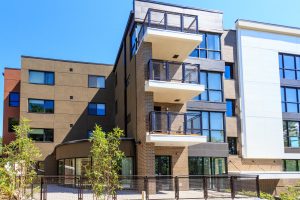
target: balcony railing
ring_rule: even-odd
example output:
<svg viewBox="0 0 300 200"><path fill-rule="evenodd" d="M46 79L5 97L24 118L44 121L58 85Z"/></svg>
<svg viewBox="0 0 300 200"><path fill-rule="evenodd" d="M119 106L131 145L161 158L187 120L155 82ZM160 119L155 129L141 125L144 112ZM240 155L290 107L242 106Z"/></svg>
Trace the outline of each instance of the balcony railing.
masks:
<svg viewBox="0 0 300 200"><path fill-rule="evenodd" d="M300 136L286 136L285 135L284 140L285 147L300 148Z"/></svg>
<svg viewBox="0 0 300 200"><path fill-rule="evenodd" d="M186 14L167 11L158 10L154 9L148 9L147 13L145 17L144 21L138 34L138 39L139 43L140 43L146 31L147 27L173 31L189 33L198 34L198 16L194 15L190 15Z"/></svg>
<svg viewBox="0 0 300 200"><path fill-rule="evenodd" d="M161 112L154 111L150 112L150 133L163 134L181 134L185 135L192 134L197 134L201 135L202 126L201 115L202 114L196 113L187 113L165 112Z"/></svg>
<svg viewBox="0 0 300 200"><path fill-rule="evenodd" d="M149 80L168 81L175 81L185 83L189 83L200 84L200 65L196 64L183 63L173 62L169 62L157 60L150 60L148 66L149 67L148 72Z"/></svg>

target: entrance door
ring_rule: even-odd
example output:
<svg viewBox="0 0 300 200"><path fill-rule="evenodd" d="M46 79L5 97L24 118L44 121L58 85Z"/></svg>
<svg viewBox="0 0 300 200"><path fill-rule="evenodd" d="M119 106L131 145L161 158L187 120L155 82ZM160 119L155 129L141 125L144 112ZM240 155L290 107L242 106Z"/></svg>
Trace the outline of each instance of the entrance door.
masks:
<svg viewBox="0 0 300 200"><path fill-rule="evenodd" d="M171 156L155 156L155 174L157 175L156 182L156 188L157 192L164 191L171 191L173 188L173 178L169 175L171 175Z"/></svg>

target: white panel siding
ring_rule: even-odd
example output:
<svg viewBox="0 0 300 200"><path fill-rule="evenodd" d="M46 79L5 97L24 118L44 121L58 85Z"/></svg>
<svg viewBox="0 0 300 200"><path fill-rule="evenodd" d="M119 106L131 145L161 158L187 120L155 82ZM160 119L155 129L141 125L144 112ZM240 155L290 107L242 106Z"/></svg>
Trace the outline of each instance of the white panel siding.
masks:
<svg viewBox="0 0 300 200"><path fill-rule="evenodd" d="M280 82L278 55L279 52L298 54L300 55L300 38L296 37L249 30L242 29L238 29L237 33L238 49L238 57L241 104L242 132L242 150L244 158L288 159L300 159L300 154L292 154L284 153L284 147L282 121Z"/></svg>

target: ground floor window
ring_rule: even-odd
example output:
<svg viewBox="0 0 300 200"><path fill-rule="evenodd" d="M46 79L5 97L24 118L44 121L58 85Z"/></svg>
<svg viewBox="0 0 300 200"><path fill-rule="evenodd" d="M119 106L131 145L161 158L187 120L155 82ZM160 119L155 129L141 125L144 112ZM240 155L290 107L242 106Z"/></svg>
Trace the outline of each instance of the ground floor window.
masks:
<svg viewBox="0 0 300 200"><path fill-rule="evenodd" d="M134 175L133 166L133 157L126 157L122 159L121 166L122 164L121 169L121 175L125 176L129 176Z"/></svg>
<svg viewBox="0 0 300 200"><path fill-rule="evenodd" d="M171 156L155 156L155 174L158 175L171 175Z"/></svg>
<svg viewBox="0 0 300 200"><path fill-rule="evenodd" d="M226 174L227 172L227 165L226 158L208 157L190 157L188 158L189 164L189 175L217 175Z"/></svg>
<svg viewBox="0 0 300 200"><path fill-rule="evenodd" d="M284 171L300 171L300 160L283 160L283 167Z"/></svg>

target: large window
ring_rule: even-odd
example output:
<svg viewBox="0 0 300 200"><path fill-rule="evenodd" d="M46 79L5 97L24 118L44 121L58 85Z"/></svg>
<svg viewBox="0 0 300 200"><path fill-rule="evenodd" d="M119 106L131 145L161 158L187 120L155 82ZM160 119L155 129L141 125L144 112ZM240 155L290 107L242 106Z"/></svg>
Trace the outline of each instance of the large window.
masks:
<svg viewBox="0 0 300 200"><path fill-rule="evenodd" d="M299 132L300 134L299 128L299 124L300 122L296 121L283 121L283 127L284 135L285 147L291 147L298 148L300 147L300 143L299 136L300 138Z"/></svg>
<svg viewBox="0 0 300 200"><path fill-rule="evenodd" d="M91 88L105 88L105 77L103 76L89 75L88 78L88 87Z"/></svg>
<svg viewBox="0 0 300 200"><path fill-rule="evenodd" d="M296 56L298 55L284 54L280 53L279 56L279 57L280 77L282 78L296 80L300 80L300 55Z"/></svg>
<svg viewBox="0 0 300 200"><path fill-rule="evenodd" d="M54 133L53 129L48 129L34 128L33 130L32 128L28 135L30 139L31 138L33 141L44 142L53 142L54 138Z"/></svg>
<svg viewBox="0 0 300 200"><path fill-rule="evenodd" d="M18 92L10 92L9 95L9 106L12 107L19 107L20 105L20 93Z"/></svg>
<svg viewBox="0 0 300 200"><path fill-rule="evenodd" d="M283 167L284 171L300 171L300 160L283 160Z"/></svg>
<svg viewBox="0 0 300 200"><path fill-rule="evenodd" d="M201 113L202 129L201 131L202 135L207 136L208 143L209 142L225 142L224 120L224 113L218 112L211 112L201 111L203 112L197 111L190 111L188 112L195 113ZM200 126L200 125L194 124L193 126L201 127ZM188 129L190 128L188 123Z"/></svg>
<svg viewBox="0 0 300 200"><path fill-rule="evenodd" d="M33 99L29 99L28 102L28 108L29 112L38 113L54 113L54 102L53 100L49 100Z"/></svg>
<svg viewBox="0 0 300 200"><path fill-rule="evenodd" d="M235 101L233 100L227 99L226 102L226 115L227 117L231 117L235 116Z"/></svg>
<svg viewBox="0 0 300 200"><path fill-rule="evenodd" d="M229 154L232 155L237 155L237 138L235 137L228 137L228 142Z"/></svg>
<svg viewBox="0 0 300 200"><path fill-rule="evenodd" d="M226 162L226 158L206 157L188 157L189 171L189 175L219 175L226 174L227 172Z"/></svg>
<svg viewBox="0 0 300 200"><path fill-rule="evenodd" d="M105 116L106 112L105 104L99 103L89 103L88 108L88 114L91 115L101 116Z"/></svg>
<svg viewBox="0 0 300 200"><path fill-rule="evenodd" d="M209 58L207 59L220 60L221 58L221 53L220 36L219 34L203 33L202 36L203 36L203 40L200 44L190 55L192 57Z"/></svg>
<svg viewBox="0 0 300 200"><path fill-rule="evenodd" d="M203 84L205 87L205 91L198 96L194 98L194 100L198 100L216 102L221 102L223 101L222 82L222 74L220 73L209 72L201 71L200 74L200 84Z"/></svg>
<svg viewBox="0 0 300 200"><path fill-rule="evenodd" d="M282 108L282 112L286 112L299 113L300 94L300 89L287 87L281 87L281 92Z"/></svg>
<svg viewBox="0 0 300 200"><path fill-rule="evenodd" d="M29 70L29 83L36 84L53 85L54 85L54 72L39 71Z"/></svg>

